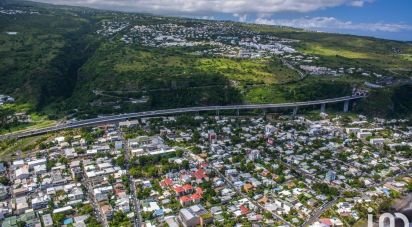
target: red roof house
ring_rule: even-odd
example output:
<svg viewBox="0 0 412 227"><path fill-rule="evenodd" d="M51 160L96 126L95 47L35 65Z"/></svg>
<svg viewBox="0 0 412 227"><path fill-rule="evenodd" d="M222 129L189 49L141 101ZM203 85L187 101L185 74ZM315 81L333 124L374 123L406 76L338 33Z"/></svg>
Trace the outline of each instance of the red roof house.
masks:
<svg viewBox="0 0 412 227"><path fill-rule="evenodd" d="M177 196L181 196L184 195L185 191L185 189L184 188L180 186L176 186L175 188L174 186L174 190Z"/></svg>
<svg viewBox="0 0 412 227"><path fill-rule="evenodd" d="M191 197L193 203L199 203L202 198L202 195L198 194L193 194Z"/></svg>
<svg viewBox="0 0 412 227"><path fill-rule="evenodd" d="M192 202L192 198L189 196L181 196L179 200L181 205L184 206L190 205Z"/></svg>
<svg viewBox="0 0 412 227"><path fill-rule="evenodd" d="M204 170L203 169L199 169L193 173L193 176L197 179L195 180L199 183L203 182L203 180L204 180L208 181L209 179L207 175L206 175Z"/></svg>
<svg viewBox="0 0 412 227"><path fill-rule="evenodd" d="M186 184L181 187L184 189L185 193L192 193L193 189L192 185L188 184Z"/></svg>
<svg viewBox="0 0 412 227"><path fill-rule="evenodd" d="M198 188L197 186L196 191L195 193L201 195L203 195L203 189L199 187Z"/></svg>
<svg viewBox="0 0 412 227"><path fill-rule="evenodd" d="M173 180L169 178L167 178L165 179L160 182L160 186L163 187L169 187L173 185Z"/></svg>
<svg viewBox="0 0 412 227"><path fill-rule="evenodd" d="M240 208L241 214L244 215L248 214L249 213L249 209L243 205L241 205Z"/></svg>

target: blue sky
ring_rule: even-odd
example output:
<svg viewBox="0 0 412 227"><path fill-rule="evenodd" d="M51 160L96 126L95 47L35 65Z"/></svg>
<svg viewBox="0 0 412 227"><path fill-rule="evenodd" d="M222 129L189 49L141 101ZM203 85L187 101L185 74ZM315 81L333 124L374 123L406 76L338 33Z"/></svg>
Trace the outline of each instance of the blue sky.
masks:
<svg viewBox="0 0 412 227"><path fill-rule="evenodd" d="M137 12L145 12L163 15L183 16L210 19L220 19L265 24L281 25L304 28L310 30L372 36L381 38L412 41L412 0L38 0L38 1L51 3L83 6L106 9L112 9Z"/></svg>

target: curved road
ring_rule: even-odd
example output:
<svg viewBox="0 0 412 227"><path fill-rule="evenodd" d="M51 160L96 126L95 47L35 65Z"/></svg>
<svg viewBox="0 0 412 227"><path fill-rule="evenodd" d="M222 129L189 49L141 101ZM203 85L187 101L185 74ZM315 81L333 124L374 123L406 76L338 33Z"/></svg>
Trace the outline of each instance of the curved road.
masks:
<svg viewBox="0 0 412 227"><path fill-rule="evenodd" d="M166 115L185 113L205 111L233 110L252 109L288 108L295 108L300 107L343 102L364 98L364 96L346 96L344 97L311 101L290 103L270 104L260 104L240 105L218 106L191 107L150 111L124 114L102 117L91 119L83 120L71 123L52 126L40 129L16 132L17 133L11 133L0 136L0 140L8 139L29 137L67 129L84 127L98 125L108 123L117 122L133 118L148 117Z"/></svg>

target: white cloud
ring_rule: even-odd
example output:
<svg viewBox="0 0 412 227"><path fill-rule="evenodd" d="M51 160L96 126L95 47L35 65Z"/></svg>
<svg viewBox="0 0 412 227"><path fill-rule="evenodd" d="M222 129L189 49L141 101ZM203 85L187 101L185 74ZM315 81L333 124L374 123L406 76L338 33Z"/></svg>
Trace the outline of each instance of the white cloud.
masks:
<svg viewBox="0 0 412 227"><path fill-rule="evenodd" d="M232 15L237 18L238 18L238 21L241 22L247 22L247 14L240 14L236 13Z"/></svg>
<svg viewBox="0 0 412 227"><path fill-rule="evenodd" d="M374 0L37 0L37 1L50 3L95 7L109 9L121 9L131 11L149 12L158 13L181 13L185 14L202 12L215 13L246 14L250 13L263 14L267 14L279 12L308 12L326 8L339 6L341 5L362 6L366 3Z"/></svg>
<svg viewBox="0 0 412 227"><path fill-rule="evenodd" d="M218 20L213 16L191 16L190 18L198 19L205 20Z"/></svg>
<svg viewBox="0 0 412 227"><path fill-rule="evenodd" d="M391 32L412 31L412 25L398 23L380 23L382 22L374 23L355 23L351 21L344 21L337 19L333 17L316 17L310 18L304 17L306 18L290 19L275 19L257 18L254 23L261 24L278 25L285 26L316 30L353 30L375 32Z"/></svg>
<svg viewBox="0 0 412 227"><path fill-rule="evenodd" d="M358 7L362 7L364 5L364 1L354 1L350 3L350 5Z"/></svg>

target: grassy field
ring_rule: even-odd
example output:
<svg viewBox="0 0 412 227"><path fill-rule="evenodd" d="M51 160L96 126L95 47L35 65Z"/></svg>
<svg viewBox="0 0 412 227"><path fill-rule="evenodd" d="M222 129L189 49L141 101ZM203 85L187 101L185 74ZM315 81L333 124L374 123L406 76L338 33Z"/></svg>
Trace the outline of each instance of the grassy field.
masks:
<svg viewBox="0 0 412 227"><path fill-rule="evenodd" d="M276 84L288 82L299 79L298 74L294 71L283 65L279 60L275 59L244 60L223 58L214 58L206 59L202 58L197 62L199 70L211 72L221 73L229 79L232 80L242 82L248 84L252 83L253 84L257 83L268 84Z"/></svg>
<svg viewBox="0 0 412 227"><path fill-rule="evenodd" d="M331 46L317 43L307 43L300 45L299 49L305 53L315 55L320 57L320 64L323 65L336 68L339 67L353 67L362 68L386 75L402 76L410 75L412 71L410 62L411 54L394 54L389 48L387 52L373 51L360 47L356 50L356 46L349 48L339 45L332 47ZM409 52L411 51L409 47L405 46L403 51Z"/></svg>
<svg viewBox="0 0 412 227"><path fill-rule="evenodd" d="M387 74L392 74L395 76L408 76L412 75L412 70L410 60L412 53L412 45L404 42L395 41L349 35L312 32L296 29L284 27L255 25L245 25L245 27L252 30L274 35L283 38L295 39L301 41L294 46L305 53L322 57L322 65L333 67L340 67L344 66L351 67L360 67ZM337 62L346 64L337 65Z"/></svg>
<svg viewBox="0 0 412 227"><path fill-rule="evenodd" d="M31 137L18 140L16 140L0 141L0 159L3 160L8 160L18 155L20 158L24 158L27 153L26 152L31 149L38 145L39 142L44 141L46 137L44 136L34 136L36 137Z"/></svg>
<svg viewBox="0 0 412 227"><path fill-rule="evenodd" d="M326 56L339 56L351 59L367 59L371 57L368 53L357 52L343 49L335 48L334 49L323 46L320 44L309 44L302 50L305 52L309 54L319 55Z"/></svg>
<svg viewBox="0 0 412 227"><path fill-rule="evenodd" d="M7 104L2 106L1 108L7 109L11 109L13 112L18 113L25 113L29 115L31 119L31 122L29 123L20 124L12 127L8 129L2 128L0 128L0 134L5 134L10 132L14 132L22 130L38 129L54 125L57 122L49 119L47 115L42 115L37 112L33 111L33 107L29 104L25 103L27 104Z"/></svg>
<svg viewBox="0 0 412 227"><path fill-rule="evenodd" d="M409 61L411 61L412 63L412 54L402 54L400 55L402 59Z"/></svg>
<svg viewBox="0 0 412 227"><path fill-rule="evenodd" d="M80 82L76 88L72 100L77 106L100 98L92 95L92 90L113 91L123 90L141 92L149 96L151 101L150 105L154 108L193 105L239 103L243 99L241 94L248 85L274 85L292 81L299 78L297 73L285 66L277 59L232 59L220 57L212 58L192 55L192 50L184 48L147 48L126 45L119 43L104 43L81 69L79 78Z"/></svg>
<svg viewBox="0 0 412 227"><path fill-rule="evenodd" d="M239 25L247 29L250 29L251 31L267 33L275 33L294 32L299 32L303 31L302 29L294 28L290 27L276 26L261 24L249 24L240 23Z"/></svg>
<svg viewBox="0 0 412 227"><path fill-rule="evenodd" d="M299 101L303 101L343 96L351 94L351 86L355 83L346 77L339 77L332 81L327 78L317 77L309 77L301 81L289 84L279 85L257 86L252 86L245 89L244 94L244 98L247 103L277 103Z"/></svg>
<svg viewBox="0 0 412 227"><path fill-rule="evenodd" d="M286 98L284 92L279 90L278 88L269 86L261 86L263 87L258 87L252 88L247 91L245 95L245 99L247 103L280 103L288 101L288 98Z"/></svg>
<svg viewBox="0 0 412 227"><path fill-rule="evenodd" d="M134 82L145 81L148 85L147 87L156 87L150 85L151 81L170 80L171 78L188 77L192 75L201 73L205 74L221 74L230 80L252 84L256 83L261 84L277 84L291 81L299 78L296 72L282 65L280 61L276 59L263 59L255 60L220 58L210 58L194 56L189 54L182 49L172 48L160 51L155 49L137 49L127 46L119 44L110 44L106 43L98 50L97 57L93 58L87 63L83 69L85 74L94 74L100 77L93 77L98 80L120 79L120 82L127 81L124 85L129 84L135 86L140 86ZM119 76L116 78L112 78L113 73ZM97 83L103 85L103 81ZM109 84L109 86L115 86L115 84Z"/></svg>
<svg viewBox="0 0 412 227"><path fill-rule="evenodd" d="M29 130L38 129L49 127L55 125L56 122L55 121L47 120L43 120L41 121L28 123L24 123L20 124L17 126L10 127L9 129L0 129L0 135L2 134L6 134L12 132L16 132Z"/></svg>

